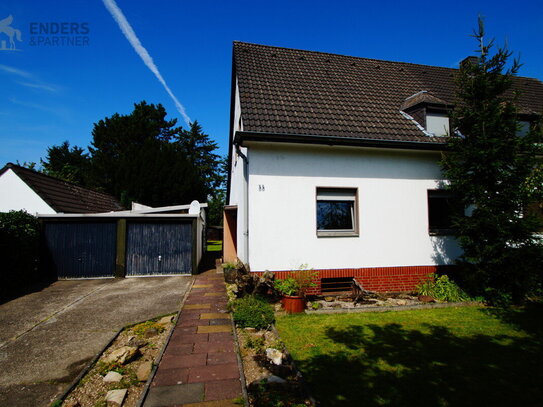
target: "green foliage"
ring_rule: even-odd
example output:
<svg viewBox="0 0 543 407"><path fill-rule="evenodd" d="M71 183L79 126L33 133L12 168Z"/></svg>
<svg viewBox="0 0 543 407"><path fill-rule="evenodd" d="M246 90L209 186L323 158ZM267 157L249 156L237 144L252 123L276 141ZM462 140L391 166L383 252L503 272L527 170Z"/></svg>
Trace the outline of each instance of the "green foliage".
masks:
<svg viewBox="0 0 543 407"><path fill-rule="evenodd" d="M39 244L39 235L40 225L38 219L24 211L12 211L5 213L0 213L0 257L2 260L2 267L0 273L0 299L5 299L17 294L44 278L38 274Z"/></svg>
<svg viewBox="0 0 543 407"><path fill-rule="evenodd" d="M61 407L63 402L61 401L63 400L56 400L50 404L50 407Z"/></svg>
<svg viewBox="0 0 543 407"><path fill-rule="evenodd" d="M176 124L176 119L166 120L167 114L163 106L142 102L134 105L134 110L128 115L115 114L94 124L92 132L93 140L89 148L91 164L92 184L120 199L123 205L129 206L131 201L135 201L152 206L172 205L186 203L195 199L205 203L209 191L201 175L182 146L173 141L175 135L183 131Z"/></svg>
<svg viewBox="0 0 543 407"><path fill-rule="evenodd" d="M90 162L89 155L85 153L83 148L76 146L70 147L69 141L65 141L60 145L47 148L47 155L45 160L41 159L41 164L43 168L43 173L60 179L80 185L85 187L89 185L89 180Z"/></svg>
<svg viewBox="0 0 543 407"><path fill-rule="evenodd" d="M273 310L270 304L265 300L261 298L253 296L247 296L233 301L231 306L233 313L234 322L240 327L251 327L257 329L263 329L268 327L274 322L275 318Z"/></svg>
<svg viewBox="0 0 543 407"><path fill-rule="evenodd" d="M274 288L279 292L284 295L291 296L298 295L300 289L300 285L296 279L292 277L290 277L280 280L276 280L274 283Z"/></svg>
<svg viewBox="0 0 543 407"><path fill-rule="evenodd" d="M316 281L318 277L318 273L312 270L307 268L307 265L301 265L299 269L290 273L285 279L274 281L274 288L283 295L292 296L304 296L308 289L317 286Z"/></svg>
<svg viewBox="0 0 543 407"><path fill-rule="evenodd" d="M143 337L148 329L156 329L158 333L164 332L165 328L165 327L155 321L150 320L139 324L131 328L132 332L139 337Z"/></svg>
<svg viewBox="0 0 543 407"><path fill-rule="evenodd" d="M460 307L376 313L361 313L278 316L276 326L313 394L322 406L339 407L380 406L504 406L518 405L527 406L540 405L543 394L541 367L541 354L543 339L542 309L540 305L531 310L527 307L514 307L498 310L488 307Z"/></svg>
<svg viewBox="0 0 543 407"><path fill-rule="evenodd" d="M254 349L257 353L263 350L265 343L265 342L264 338L260 336L254 337L250 335L248 335L246 339L245 346L245 347L250 349Z"/></svg>
<svg viewBox="0 0 543 407"><path fill-rule="evenodd" d="M102 361L99 361L96 366L96 372L102 376L106 376L108 372L112 371L116 372L120 374L124 374L126 373L126 369L123 365L118 362L111 362L107 363Z"/></svg>
<svg viewBox="0 0 543 407"><path fill-rule="evenodd" d="M417 286L417 291L419 295L425 295L430 296L440 301L453 302L469 301L471 299L455 282L451 281L447 275L442 275L436 278L431 276L424 282Z"/></svg>
<svg viewBox="0 0 543 407"><path fill-rule="evenodd" d="M190 130L182 130L176 133L174 137L174 144L184 153L199 177L201 178L204 184L207 196L209 198L208 217L208 224L215 226L222 225L223 211L226 193L225 188L226 173L226 167L227 160L214 153L218 148L218 144L209 137L203 130L198 121L194 121L190 126Z"/></svg>
<svg viewBox="0 0 543 407"><path fill-rule="evenodd" d="M463 270L462 282L473 295L484 295L496 291L507 293L515 301L522 301L533 288L541 282L541 261L543 257L541 242L533 238L533 234L540 226L536 217L524 210L532 203L541 198L541 163L536 156L542 152L542 138L541 123L534 121L528 134L522 138L517 135L518 123L517 94L511 91L513 79L521 66L517 59L506 69L511 53L505 48L499 48L493 56L489 55L493 42L485 43L483 22L479 19L479 30L474 34L479 46L479 56L476 62L462 64L457 77L457 90L458 102L452 115L452 128L456 129L448 141L450 149L444 156L442 163L445 177L451 182L448 187L469 211L468 215L454 216L456 238L464 250L459 262Z"/></svg>
<svg viewBox="0 0 543 407"><path fill-rule="evenodd" d="M222 268L228 270L233 270L237 268L237 263L227 262L222 264Z"/></svg>

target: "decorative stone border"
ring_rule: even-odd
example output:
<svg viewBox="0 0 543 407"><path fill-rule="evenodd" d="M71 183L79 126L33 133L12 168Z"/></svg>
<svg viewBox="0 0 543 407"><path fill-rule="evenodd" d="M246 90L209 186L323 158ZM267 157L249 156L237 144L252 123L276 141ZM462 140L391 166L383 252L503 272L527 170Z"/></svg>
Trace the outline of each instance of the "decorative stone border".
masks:
<svg viewBox="0 0 543 407"><path fill-rule="evenodd" d="M470 306L483 306L484 304L474 301L467 302L440 303L424 304L406 305L384 306L369 306L356 308L352 308L309 310L305 310L305 314L329 314L352 313L377 312L396 311L400 311L424 309L444 308Z"/></svg>

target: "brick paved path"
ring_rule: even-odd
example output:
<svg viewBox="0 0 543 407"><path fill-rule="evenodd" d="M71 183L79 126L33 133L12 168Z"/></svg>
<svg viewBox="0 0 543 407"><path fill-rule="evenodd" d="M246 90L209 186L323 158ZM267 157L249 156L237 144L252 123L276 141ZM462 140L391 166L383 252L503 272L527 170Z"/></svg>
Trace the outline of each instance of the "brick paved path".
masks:
<svg viewBox="0 0 543 407"><path fill-rule="evenodd" d="M217 274L212 270L197 276L194 284L188 296L168 345L163 356L144 403L144 407L215 407L240 406L233 403L233 399L240 398L242 394L239 369L230 319L230 315L226 313L227 298L223 276Z"/></svg>

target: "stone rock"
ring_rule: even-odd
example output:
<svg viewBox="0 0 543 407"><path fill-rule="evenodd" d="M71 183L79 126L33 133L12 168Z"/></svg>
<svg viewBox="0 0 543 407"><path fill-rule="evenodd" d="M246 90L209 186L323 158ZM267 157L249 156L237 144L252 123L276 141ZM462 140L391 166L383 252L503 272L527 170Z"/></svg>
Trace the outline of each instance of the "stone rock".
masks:
<svg viewBox="0 0 543 407"><path fill-rule="evenodd" d="M64 407L81 407L81 404L76 400L70 400L72 401L68 401L63 404Z"/></svg>
<svg viewBox="0 0 543 407"><path fill-rule="evenodd" d="M285 384L287 381L284 379L280 377L275 375L272 375L267 378L267 382L269 383L278 384Z"/></svg>
<svg viewBox="0 0 543 407"><path fill-rule="evenodd" d="M282 310L282 306L280 302L278 304L277 302L274 306L275 313L276 312L278 312Z"/></svg>
<svg viewBox="0 0 543 407"><path fill-rule="evenodd" d="M104 382L109 383L117 383L121 381L123 376L119 373L114 371L109 371L103 379Z"/></svg>
<svg viewBox="0 0 543 407"><path fill-rule="evenodd" d="M170 316L166 316L162 318L158 321L158 324L165 326L169 325L173 320L175 316L171 315Z"/></svg>
<svg viewBox="0 0 543 407"><path fill-rule="evenodd" d="M131 338L126 344L126 346L133 347L141 348L147 345L148 343L147 341L135 337L131 337Z"/></svg>
<svg viewBox="0 0 543 407"><path fill-rule="evenodd" d="M146 338L150 338L157 335L159 332L157 328L151 327L147 329L146 329L143 336Z"/></svg>
<svg viewBox="0 0 543 407"><path fill-rule="evenodd" d="M251 333L257 332L256 331L256 329L252 327L248 327L244 328L245 331Z"/></svg>
<svg viewBox="0 0 543 407"><path fill-rule="evenodd" d="M277 365L281 365L284 356L283 353L276 349L272 348L267 348L266 351L266 356L273 364Z"/></svg>
<svg viewBox="0 0 543 407"><path fill-rule="evenodd" d="M399 299L397 300L396 301L397 305L402 306L407 305L407 300L403 299Z"/></svg>
<svg viewBox="0 0 543 407"><path fill-rule="evenodd" d="M433 297L424 295L419 295L418 298L419 301L425 303L434 303L435 301L435 299Z"/></svg>
<svg viewBox="0 0 543 407"><path fill-rule="evenodd" d="M326 296L325 298L324 296L324 301L328 302L332 302L335 301L335 298L330 296Z"/></svg>
<svg viewBox="0 0 543 407"><path fill-rule="evenodd" d="M340 308L342 307L341 303L333 303L329 305L331 308Z"/></svg>
<svg viewBox="0 0 543 407"><path fill-rule="evenodd" d="M152 369L152 362L150 361L144 361L138 368L136 373L138 381L144 382L148 379Z"/></svg>
<svg viewBox="0 0 543 407"><path fill-rule="evenodd" d="M276 339L276 338L275 334L271 331L265 331L264 336L265 340L268 341L272 341Z"/></svg>
<svg viewBox="0 0 543 407"><path fill-rule="evenodd" d="M119 362L120 364L124 364L134 359L138 356L139 352L138 347L128 346L124 346L114 351L102 360L106 363Z"/></svg>
<svg viewBox="0 0 543 407"><path fill-rule="evenodd" d="M116 390L112 390L107 392L105 400L108 407L120 407L124 401L125 398L127 393L127 389L120 389Z"/></svg>

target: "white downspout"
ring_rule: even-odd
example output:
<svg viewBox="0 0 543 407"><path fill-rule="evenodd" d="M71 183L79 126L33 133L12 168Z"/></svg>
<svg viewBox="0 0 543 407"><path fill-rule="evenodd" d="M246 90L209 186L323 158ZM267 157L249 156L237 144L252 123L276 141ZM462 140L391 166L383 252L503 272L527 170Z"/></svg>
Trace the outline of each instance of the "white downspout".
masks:
<svg viewBox="0 0 543 407"><path fill-rule="evenodd" d="M241 152L239 145L236 145L236 151L242 159L244 163L243 171L244 177L244 189L245 211L244 215L245 219L245 231L243 231L243 235L245 236L244 243L245 252L246 256L246 263L249 263L249 196L248 179L249 175L248 170L249 161L246 155Z"/></svg>

